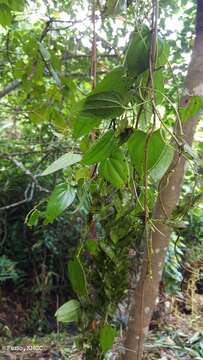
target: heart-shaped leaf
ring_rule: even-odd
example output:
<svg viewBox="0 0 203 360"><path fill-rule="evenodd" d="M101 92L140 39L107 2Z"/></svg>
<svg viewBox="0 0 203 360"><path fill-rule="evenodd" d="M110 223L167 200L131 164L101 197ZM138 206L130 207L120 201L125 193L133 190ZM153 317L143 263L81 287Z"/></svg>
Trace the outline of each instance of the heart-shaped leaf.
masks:
<svg viewBox="0 0 203 360"><path fill-rule="evenodd" d="M166 144L163 137L160 129L153 132L150 137L147 148L146 150L146 143L148 134L140 130L138 130L132 135L128 141L128 149L134 166L138 173L143 177L145 165L145 152L147 149L147 170L153 169L154 165L159 162L166 148Z"/></svg>
<svg viewBox="0 0 203 360"><path fill-rule="evenodd" d="M120 93L115 91L106 91L93 94L95 93L88 95L84 102L84 104L81 113L82 116L92 116L102 120L106 119L110 119L119 116L124 112L125 108L123 104L124 100Z"/></svg>
<svg viewBox="0 0 203 360"><path fill-rule="evenodd" d="M75 198L76 193L75 189L74 189L65 183L62 183L57 185L51 194L49 199L48 202L45 214L45 223L47 224L51 222L59 215L68 207L71 205Z"/></svg>
<svg viewBox="0 0 203 360"><path fill-rule="evenodd" d="M106 159L106 158L110 156L117 146L117 144L113 129L111 129L101 138L94 144L84 156L82 160L83 163L87 165L94 164Z"/></svg>
<svg viewBox="0 0 203 360"><path fill-rule="evenodd" d="M123 186L127 180L128 174L128 170L123 153L118 149L112 153L110 157L101 162L99 168L99 172L106 180L110 182L115 186L119 188Z"/></svg>
<svg viewBox="0 0 203 360"><path fill-rule="evenodd" d="M131 34L129 43L124 64L126 68L129 75L133 77L136 77L143 72L149 69L149 58L151 42L151 32L149 28L144 25L139 28ZM162 66L167 62L169 54L169 47L167 42L158 37L157 45L157 49L156 66L158 68Z"/></svg>
<svg viewBox="0 0 203 360"><path fill-rule="evenodd" d="M149 68L149 64L150 38L151 36L149 28L145 26L144 26L132 33L130 39L126 55L125 62L125 66L128 72L131 76L135 77Z"/></svg>

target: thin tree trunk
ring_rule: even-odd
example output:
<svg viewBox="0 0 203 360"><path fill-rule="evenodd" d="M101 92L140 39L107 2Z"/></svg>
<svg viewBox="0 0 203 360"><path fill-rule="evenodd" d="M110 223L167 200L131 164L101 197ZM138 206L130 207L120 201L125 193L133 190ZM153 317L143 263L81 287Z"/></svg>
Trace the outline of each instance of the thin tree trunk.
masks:
<svg viewBox="0 0 203 360"><path fill-rule="evenodd" d="M151 233L152 239L153 254L151 260L152 277L148 276L148 271L147 250L146 250L143 263L140 272L137 277L137 280L130 306L128 326L126 333L125 352L122 358L126 360L141 360L143 355L144 339L148 332L150 322L158 294L160 280L162 275L165 257L171 233L171 229L169 225L169 221L171 214L177 203L179 198L182 184L184 178L185 158L178 149L175 153L173 161L167 173L162 179L159 186L159 195L154 210L153 218L156 230ZM203 96L203 1L197 0L197 7L196 30L196 38L191 61L189 66L185 84L186 95L181 98L181 106L187 106L190 96L195 95ZM180 126L177 119L176 130L176 135L182 143L186 143L192 145L195 129L199 119L199 115L182 124L183 136L181 136Z"/></svg>

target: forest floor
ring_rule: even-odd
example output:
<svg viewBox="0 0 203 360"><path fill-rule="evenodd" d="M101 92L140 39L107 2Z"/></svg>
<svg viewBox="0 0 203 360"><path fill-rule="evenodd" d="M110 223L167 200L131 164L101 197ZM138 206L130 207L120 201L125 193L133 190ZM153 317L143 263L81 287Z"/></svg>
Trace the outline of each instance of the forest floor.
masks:
<svg viewBox="0 0 203 360"><path fill-rule="evenodd" d="M180 313L174 305L169 307L168 311L161 312L158 308L158 318L152 321L151 328L145 346L145 351L144 360L203 360L203 313L192 313L188 315ZM74 342L75 337L64 330L58 333L54 333L44 336L34 336L30 337L21 335L21 326L22 318L21 309L15 309L15 314L11 308L6 308L4 303L3 310L0 311L0 360L79 360L80 357L75 347ZM116 359L116 355L118 351L118 344L115 344L114 348L105 358L111 360ZM203 303L203 294L200 299Z"/></svg>

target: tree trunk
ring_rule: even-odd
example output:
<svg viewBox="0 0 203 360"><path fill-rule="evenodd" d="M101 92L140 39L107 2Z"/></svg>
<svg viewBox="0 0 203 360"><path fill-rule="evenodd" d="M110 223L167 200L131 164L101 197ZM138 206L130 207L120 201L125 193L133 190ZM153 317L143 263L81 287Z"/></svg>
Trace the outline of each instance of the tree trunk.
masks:
<svg viewBox="0 0 203 360"><path fill-rule="evenodd" d="M144 339L148 332L150 322L156 301L166 253L170 239L171 231L168 220L169 220L172 212L178 201L184 176L184 171L186 159L178 148L175 153L173 161L169 169L160 182L159 189L159 195L154 210L153 218L156 230L151 233L152 240L153 254L151 260L152 277L148 276L148 270L147 249L145 252L144 260L138 275L129 310L129 319L126 334L124 360L141 360L143 355ZM196 38L191 61L189 66L185 84L186 96L184 95L181 100L181 106L187 106L190 96L196 95L203 96L203 1L197 0L197 7L196 30ZM175 132L181 143L186 143L192 145L196 125L199 119L199 114L182 124L183 136L181 136L180 126L177 120Z"/></svg>

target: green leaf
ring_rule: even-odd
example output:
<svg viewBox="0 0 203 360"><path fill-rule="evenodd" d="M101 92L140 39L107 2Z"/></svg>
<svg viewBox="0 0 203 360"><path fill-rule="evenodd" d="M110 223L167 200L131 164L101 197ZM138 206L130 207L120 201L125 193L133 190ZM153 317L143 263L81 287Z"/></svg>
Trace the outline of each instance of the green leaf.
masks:
<svg viewBox="0 0 203 360"><path fill-rule="evenodd" d="M10 9L7 5L3 4L0 4L0 25L3 25L1 26L6 27L10 25L12 21L12 15Z"/></svg>
<svg viewBox="0 0 203 360"><path fill-rule="evenodd" d="M91 116L102 120L106 119L110 119L119 116L123 113L125 109L123 105L124 100L120 93L115 91L107 91L103 92L95 93L89 95L85 100L81 111L81 115L86 117Z"/></svg>
<svg viewBox="0 0 203 360"><path fill-rule="evenodd" d="M150 37L151 37L149 28L145 26L144 26L132 33L130 39L126 55L125 62L125 66L128 72L131 76L135 77L149 68L149 61L150 41Z"/></svg>
<svg viewBox="0 0 203 360"><path fill-rule="evenodd" d="M122 66L118 66L120 67L117 67L111 71L104 77L102 81L98 83L93 93L100 93L108 91L112 91L120 93L122 95L126 94L130 87L132 83L132 82L129 77L126 76L126 72L124 67Z"/></svg>
<svg viewBox="0 0 203 360"><path fill-rule="evenodd" d="M102 351L102 352L106 353L112 347L116 334L116 329L109 324L105 323L107 324L104 324L100 331L100 343Z"/></svg>
<svg viewBox="0 0 203 360"><path fill-rule="evenodd" d="M146 137L146 133L140 130L137 130L129 139L127 145L128 143L128 150L130 155L134 166L138 173L142 174L143 172L144 157L144 153Z"/></svg>
<svg viewBox="0 0 203 360"><path fill-rule="evenodd" d="M70 300L64 304L56 311L55 315L58 321L65 323L76 322L79 320L80 314L80 303L76 300Z"/></svg>
<svg viewBox="0 0 203 360"><path fill-rule="evenodd" d="M173 159L174 153L174 151L170 146L166 145L165 146L161 155L160 159L154 166L150 171L150 175L155 182L159 181L161 179L168 169Z"/></svg>
<svg viewBox="0 0 203 360"><path fill-rule="evenodd" d="M116 225L117 226L112 226L109 234L111 239L115 245L116 244L117 244L119 240L125 237L126 237L129 232L129 225L127 221L123 221L126 222L120 226Z"/></svg>
<svg viewBox="0 0 203 360"><path fill-rule="evenodd" d="M123 153L118 149L114 149L116 150L110 155L110 157L101 162L99 168L99 172L106 180L110 182L115 186L119 188L123 186L127 180L128 176L128 170Z"/></svg>
<svg viewBox="0 0 203 360"><path fill-rule="evenodd" d="M145 195L145 191L143 190L140 191L138 202L137 200L135 208L133 212L134 216L138 216L139 214L144 212ZM153 209L156 198L155 189L152 188L152 187L147 190L147 205L150 211L151 210Z"/></svg>
<svg viewBox="0 0 203 360"><path fill-rule="evenodd" d="M125 99L121 95L126 95L132 83L131 79L126 76L124 67L121 66L114 69L104 77L102 81L98 83L95 90L89 95L83 103L83 108L79 112L73 121L73 134L76 139L87 134L94 128L98 127L103 119L109 118L121 115L124 110L123 105ZM82 104L78 104L79 109Z"/></svg>
<svg viewBox="0 0 203 360"><path fill-rule="evenodd" d="M80 154L76 154L70 152L63 155L52 163L52 164L47 167L41 175L42 176L44 176L55 172L61 169L63 169L80 161L82 157Z"/></svg>
<svg viewBox="0 0 203 360"><path fill-rule="evenodd" d="M135 77L145 71L149 68L149 58L151 39L151 33L149 27L145 26L140 27L137 31L135 31L131 34L129 43L124 64L128 72L131 76ZM159 35L157 43L157 50L156 67L158 68L163 66L167 62L169 55L170 49L168 43L164 40L162 40Z"/></svg>
<svg viewBox="0 0 203 360"><path fill-rule="evenodd" d="M158 68L164 66L167 62L169 57L170 51L170 47L168 42L164 39L164 40L159 37L158 38L157 52L158 54L156 63L156 67Z"/></svg>
<svg viewBox="0 0 203 360"><path fill-rule="evenodd" d="M162 103L162 102L164 98L164 78L162 69L158 70L153 73L153 83L154 87L155 99L157 105Z"/></svg>
<svg viewBox="0 0 203 360"><path fill-rule="evenodd" d="M86 245L88 250L91 255L96 255L98 251L98 242L92 239L90 239L86 241Z"/></svg>
<svg viewBox="0 0 203 360"><path fill-rule="evenodd" d="M146 101L148 97L150 99L151 99L151 95L152 89L151 82L149 82L150 77L149 72L148 70L144 72L137 78L136 83L138 91L137 96L142 99L138 101L141 103L144 97ZM156 104L161 104L163 100L164 96L163 94L164 92L164 84L163 69L158 69L160 70L156 70L153 74L153 87L155 96ZM142 97L140 94L141 91Z"/></svg>
<svg viewBox="0 0 203 360"><path fill-rule="evenodd" d="M120 15L125 11L126 11L127 7L127 0L107 0L105 6L105 8L103 14L104 17L114 17Z"/></svg>
<svg viewBox="0 0 203 360"><path fill-rule="evenodd" d="M75 178L77 182L81 179L90 179L91 175L90 168L85 167L81 167L83 168L78 169L75 174Z"/></svg>
<svg viewBox="0 0 203 360"><path fill-rule="evenodd" d="M88 294L87 295L86 280L84 270L80 261L76 256L74 259L75 260L70 260L68 264L68 273L69 279L71 282L73 289L79 297L82 297L87 298Z"/></svg>
<svg viewBox="0 0 203 360"><path fill-rule="evenodd" d="M22 12L24 10L25 4L25 0L13 0L11 1L11 5L10 5L12 10L15 11L16 11Z"/></svg>
<svg viewBox="0 0 203 360"><path fill-rule="evenodd" d="M106 243L104 241L100 241L99 244L100 247L105 254L116 264L117 262L116 255L114 251L111 246L110 246Z"/></svg>
<svg viewBox="0 0 203 360"><path fill-rule="evenodd" d="M134 166L138 173L142 176L144 172L145 160L145 146L148 134L140 130L137 130L130 138L128 141L128 149ZM161 133L160 129L153 132L148 143L147 152L148 150L147 161L147 170L151 169L161 158L165 149L165 142Z"/></svg>
<svg viewBox="0 0 203 360"><path fill-rule="evenodd" d="M75 189L71 188L68 184L64 183L62 183L57 185L51 194L49 199L48 202L45 214L45 223L47 224L51 222L59 215L68 207L71 205L75 198L76 193Z"/></svg>
<svg viewBox="0 0 203 360"><path fill-rule="evenodd" d="M102 120L91 116L86 116L79 114L73 121L73 135L76 139L85 135L89 133L92 129L97 128L100 124Z"/></svg>
<svg viewBox="0 0 203 360"><path fill-rule="evenodd" d="M29 227L36 226L38 222L39 216L40 218L41 213L38 209L34 209L29 215L27 221L26 219L26 223Z"/></svg>
<svg viewBox="0 0 203 360"><path fill-rule="evenodd" d="M202 97L198 96L192 96L189 100L187 107L184 107L180 108L180 117L182 122L185 122L189 120L200 112L203 108L203 101Z"/></svg>
<svg viewBox="0 0 203 360"><path fill-rule="evenodd" d="M115 138L113 129L111 129L90 148L84 156L82 160L83 164L90 165L101 161L104 160L111 155L111 154L115 149L117 147L117 143Z"/></svg>

